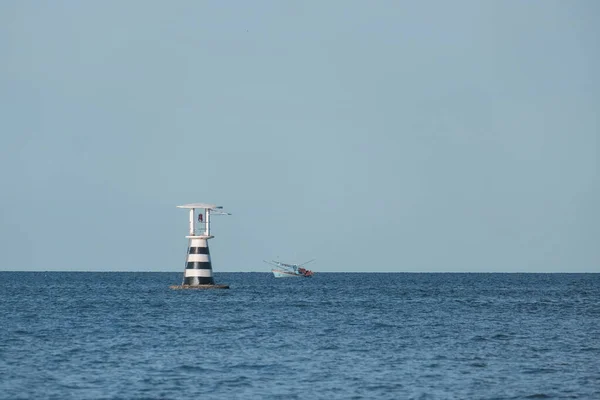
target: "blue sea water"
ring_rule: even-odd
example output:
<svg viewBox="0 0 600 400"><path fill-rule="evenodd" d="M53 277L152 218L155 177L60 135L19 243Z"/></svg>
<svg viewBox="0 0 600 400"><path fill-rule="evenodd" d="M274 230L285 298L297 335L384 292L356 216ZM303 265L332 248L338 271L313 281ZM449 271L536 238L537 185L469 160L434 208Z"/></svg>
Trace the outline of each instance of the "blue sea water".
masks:
<svg viewBox="0 0 600 400"><path fill-rule="evenodd" d="M322 399L600 399L600 274L503 274L321 273L310 279L276 279L266 273L216 273L217 283L229 283L231 290L169 290L169 285L180 283L182 273L120 273L0 272L0 399Z"/></svg>

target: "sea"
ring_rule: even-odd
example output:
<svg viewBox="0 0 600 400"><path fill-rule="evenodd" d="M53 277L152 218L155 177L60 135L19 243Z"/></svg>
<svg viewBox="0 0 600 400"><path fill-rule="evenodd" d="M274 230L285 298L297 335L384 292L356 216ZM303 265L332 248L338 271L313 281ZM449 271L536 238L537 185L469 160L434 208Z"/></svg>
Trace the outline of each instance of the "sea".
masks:
<svg viewBox="0 0 600 400"><path fill-rule="evenodd" d="M510 399L600 399L600 274L392 273L317 273L311 278L275 278L269 273L215 273L216 283L231 285L229 290L172 290L168 286L181 284L182 273L107 272L0 272L0 399Z"/></svg>

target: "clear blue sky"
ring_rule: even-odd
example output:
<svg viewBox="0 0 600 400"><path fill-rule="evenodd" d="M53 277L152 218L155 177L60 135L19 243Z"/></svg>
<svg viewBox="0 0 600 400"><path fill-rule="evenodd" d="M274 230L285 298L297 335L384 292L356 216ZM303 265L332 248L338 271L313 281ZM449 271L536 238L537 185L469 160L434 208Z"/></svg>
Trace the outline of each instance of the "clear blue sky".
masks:
<svg viewBox="0 0 600 400"><path fill-rule="evenodd" d="M297 262L316 258L315 271L600 272L600 185L598 173L600 90L600 2L596 1L160 1L4 1L0 2L0 234L2 270L183 271L186 247L187 213L174 206L192 202L218 203L234 214L214 221L216 238L210 241L214 271L269 271L263 258Z"/></svg>

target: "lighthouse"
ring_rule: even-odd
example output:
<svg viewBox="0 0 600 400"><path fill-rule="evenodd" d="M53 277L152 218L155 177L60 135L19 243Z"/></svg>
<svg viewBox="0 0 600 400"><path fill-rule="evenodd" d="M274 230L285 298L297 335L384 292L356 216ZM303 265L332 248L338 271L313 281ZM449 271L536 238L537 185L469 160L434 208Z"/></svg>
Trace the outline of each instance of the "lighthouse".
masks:
<svg viewBox="0 0 600 400"><path fill-rule="evenodd" d="M204 203L193 203L182 205L176 207L184 209L189 209L189 233L186 237L188 240L188 247L184 272L183 281L181 285L171 286L172 289L228 289L229 285L215 284L213 276L212 264L208 244L208 240L214 237L210 234L211 224L211 215L232 215L223 211L221 206Z"/></svg>

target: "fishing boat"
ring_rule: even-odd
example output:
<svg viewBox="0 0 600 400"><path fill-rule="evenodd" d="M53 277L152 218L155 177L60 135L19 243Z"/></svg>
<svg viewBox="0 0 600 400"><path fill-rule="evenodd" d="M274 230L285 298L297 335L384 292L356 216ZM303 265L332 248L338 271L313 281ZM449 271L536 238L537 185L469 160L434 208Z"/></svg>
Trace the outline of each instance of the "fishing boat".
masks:
<svg viewBox="0 0 600 400"><path fill-rule="evenodd" d="M266 263L275 267L271 270L275 278L292 277L304 277L306 278L314 276L314 272L303 267L305 265L315 260L311 260L301 264L290 264L284 263L277 261L265 261Z"/></svg>

